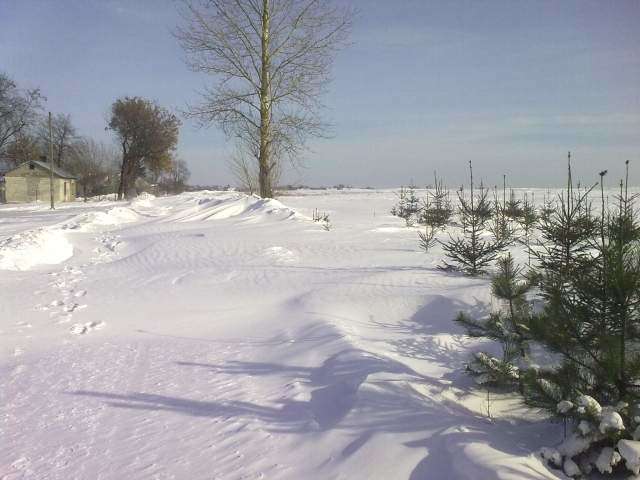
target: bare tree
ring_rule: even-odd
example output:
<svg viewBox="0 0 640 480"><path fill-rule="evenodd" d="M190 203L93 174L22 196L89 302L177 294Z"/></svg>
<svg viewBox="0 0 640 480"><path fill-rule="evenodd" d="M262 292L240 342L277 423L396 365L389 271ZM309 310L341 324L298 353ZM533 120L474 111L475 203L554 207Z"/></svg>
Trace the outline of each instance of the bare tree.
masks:
<svg viewBox="0 0 640 480"><path fill-rule="evenodd" d="M4 159L8 165L14 167L24 162L35 160L39 160L43 153L41 142L25 128L24 130L14 136L6 145L4 151Z"/></svg>
<svg viewBox="0 0 640 480"><path fill-rule="evenodd" d="M251 194L258 193L259 189L259 152L257 149L249 150L248 145L238 142L235 150L228 162L232 174L238 183L238 185L242 190L247 191ZM272 152L273 158L272 167L270 173L272 187L279 184L282 174L282 162L276 152Z"/></svg>
<svg viewBox="0 0 640 480"><path fill-rule="evenodd" d="M0 72L0 153L4 150L10 141L14 140L19 135L23 133L36 122L38 113L41 108L41 104L44 98L38 89L24 90L19 89L16 83L4 73Z"/></svg>
<svg viewBox="0 0 640 480"><path fill-rule="evenodd" d="M90 196L105 193L113 183L112 179L117 175L119 158L120 158L118 151L113 146L98 142L90 138L82 138L74 142L68 157L67 166L71 172L76 175L78 183L82 188L82 193L85 200Z"/></svg>
<svg viewBox="0 0 640 480"><path fill-rule="evenodd" d="M350 29L352 14L351 10L337 6L330 0L184 0L183 18L185 23L174 32L187 55L188 63L192 70L213 75L218 79L216 84L202 92L202 103L190 107L188 114L199 119L204 124L217 123L227 135L245 144L250 151L257 147L258 180L260 196L273 197L274 175L278 159L284 156L294 160L304 147L308 136L321 136L326 126L321 119L319 98L328 83L330 69L336 50L345 43Z"/></svg>
<svg viewBox="0 0 640 480"><path fill-rule="evenodd" d="M163 190L169 193L182 193L185 189L187 180L189 179L191 173L185 160L178 158L173 158L167 170L163 174L160 180L160 183Z"/></svg>
<svg viewBox="0 0 640 480"><path fill-rule="evenodd" d="M241 146L238 146L235 152L233 153L228 162L231 173L235 178L241 190L247 191L252 195L257 192L258 184L258 169L253 157L246 155Z"/></svg>
<svg viewBox="0 0 640 480"><path fill-rule="evenodd" d="M53 161L58 167L62 167L70 155L75 141L77 137L76 129L72 123L70 115L60 114L53 116L51 125L52 129ZM47 145L49 141L49 134L48 119L43 118L41 121L37 130L37 134L42 144Z"/></svg>

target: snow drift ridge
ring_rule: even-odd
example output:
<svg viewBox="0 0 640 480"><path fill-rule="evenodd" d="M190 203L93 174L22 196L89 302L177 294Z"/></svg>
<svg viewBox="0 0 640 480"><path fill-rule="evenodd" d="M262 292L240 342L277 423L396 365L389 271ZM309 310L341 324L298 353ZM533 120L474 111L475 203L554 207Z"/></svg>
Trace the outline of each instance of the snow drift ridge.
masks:
<svg viewBox="0 0 640 480"><path fill-rule="evenodd" d="M187 207L168 216L165 221L190 222L197 221L218 220L238 217L250 222L256 222L266 219L287 220L301 217L296 211L273 199L263 199L255 195L247 195L239 192L223 193L202 191L195 193L185 193L177 197L186 200Z"/></svg>

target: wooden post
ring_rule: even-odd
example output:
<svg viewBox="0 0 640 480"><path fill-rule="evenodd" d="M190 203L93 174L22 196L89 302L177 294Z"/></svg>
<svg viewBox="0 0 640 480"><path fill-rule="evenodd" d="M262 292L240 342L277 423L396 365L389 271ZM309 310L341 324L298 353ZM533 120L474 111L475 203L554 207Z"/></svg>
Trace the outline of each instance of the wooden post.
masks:
<svg viewBox="0 0 640 480"><path fill-rule="evenodd" d="M49 157L50 179L50 208L51 210L55 209L54 204L54 184L53 161L53 156L52 133L52 121L51 112L48 113L49 147Z"/></svg>

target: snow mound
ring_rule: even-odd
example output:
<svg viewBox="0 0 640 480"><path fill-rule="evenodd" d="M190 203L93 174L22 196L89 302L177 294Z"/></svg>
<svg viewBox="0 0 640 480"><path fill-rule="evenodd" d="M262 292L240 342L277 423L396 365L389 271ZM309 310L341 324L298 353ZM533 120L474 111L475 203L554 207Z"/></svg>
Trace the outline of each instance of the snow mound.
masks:
<svg viewBox="0 0 640 480"><path fill-rule="evenodd" d="M144 192L139 195L131 202L131 206L135 208L140 207L146 208L152 206L152 201L157 198L152 194Z"/></svg>
<svg viewBox="0 0 640 480"><path fill-rule="evenodd" d="M251 222L256 222L266 219L285 220L302 217L296 211L273 199L263 199L254 195L248 195L236 192L219 194L212 196L205 194L208 192L200 192L200 194L192 194L185 207L167 217L166 221L191 222L236 218Z"/></svg>
<svg viewBox="0 0 640 480"><path fill-rule="evenodd" d="M61 226L65 229L76 229L82 231L87 231L102 230L106 227L111 228L140 220L141 216L136 212L130 208L124 207L115 207L105 211L95 211L82 214Z"/></svg>
<svg viewBox="0 0 640 480"><path fill-rule="evenodd" d="M267 258L269 258L277 263L289 263L294 262L298 259L298 255L294 252L284 247L278 246L272 246L274 247L269 247L264 250L264 253Z"/></svg>
<svg viewBox="0 0 640 480"><path fill-rule="evenodd" d="M0 242L0 269L17 271L28 270L38 265L45 264L58 264L73 256L73 247L61 230L41 228L34 230L29 230L12 236Z"/></svg>
<svg viewBox="0 0 640 480"><path fill-rule="evenodd" d="M611 431L615 432L620 431L625 429L622 417L617 412L613 411L607 411L603 413L600 422L599 428L600 432L604 434Z"/></svg>

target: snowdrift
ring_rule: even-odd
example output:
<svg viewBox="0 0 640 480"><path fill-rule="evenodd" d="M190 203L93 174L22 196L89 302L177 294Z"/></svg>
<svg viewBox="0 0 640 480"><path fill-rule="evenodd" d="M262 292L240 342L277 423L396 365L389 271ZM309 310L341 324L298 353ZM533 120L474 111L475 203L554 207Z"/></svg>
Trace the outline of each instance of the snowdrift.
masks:
<svg viewBox="0 0 640 480"><path fill-rule="evenodd" d="M39 264L58 264L73 256L73 247L61 230L41 228L23 232L12 236L0 242L0 270L28 270Z"/></svg>
<svg viewBox="0 0 640 480"><path fill-rule="evenodd" d="M142 218L137 212L130 208L126 207L115 207L105 211L95 211L84 213L63 224L61 228L83 231L87 232L99 230L104 230L112 228L116 228L124 224L130 223L138 221Z"/></svg>
<svg viewBox="0 0 640 480"><path fill-rule="evenodd" d="M72 257L74 252L73 245L67 235L67 231L90 232L112 230L124 224L135 222L142 218L133 210L126 207L115 207L105 211L91 211L76 216L71 219L56 225L27 230L13 235L0 242L0 270L12 270L19 271L32 269L39 265L53 265L61 263Z"/></svg>
<svg viewBox="0 0 640 480"><path fill-rule="evenodd" d="M89 210L57 224L24 231L11 236L0 243L0 269L9 270L27 270L39 265L59 264L73 256L73 246L67 235L68 232L89 233L99 233L116 231L126 225L133 225L143 222L199 222L212 220L235 219L240 222L256 223L266 220L286 220L298 218L305 218L292 209L273 199L263 199L237 192L212 192L205 191L185 193L177 196L157 198L149 194L143 194L126 206L118 206L103 210ZM269 252L277 255L283 252Z"/></svg>
<svg viewBox="0 0 640 480"><path fill-rule="evenodd" d="M192 222L235 218L242 221L257 222L267 219L286 220L302 217L294 210L273 199L263 199L257 196L234 192L217 193L204 191L195 193L186 193L176 197L181 208L175 208L176 212L168 216L165 220L171 222Z"/></svg>

